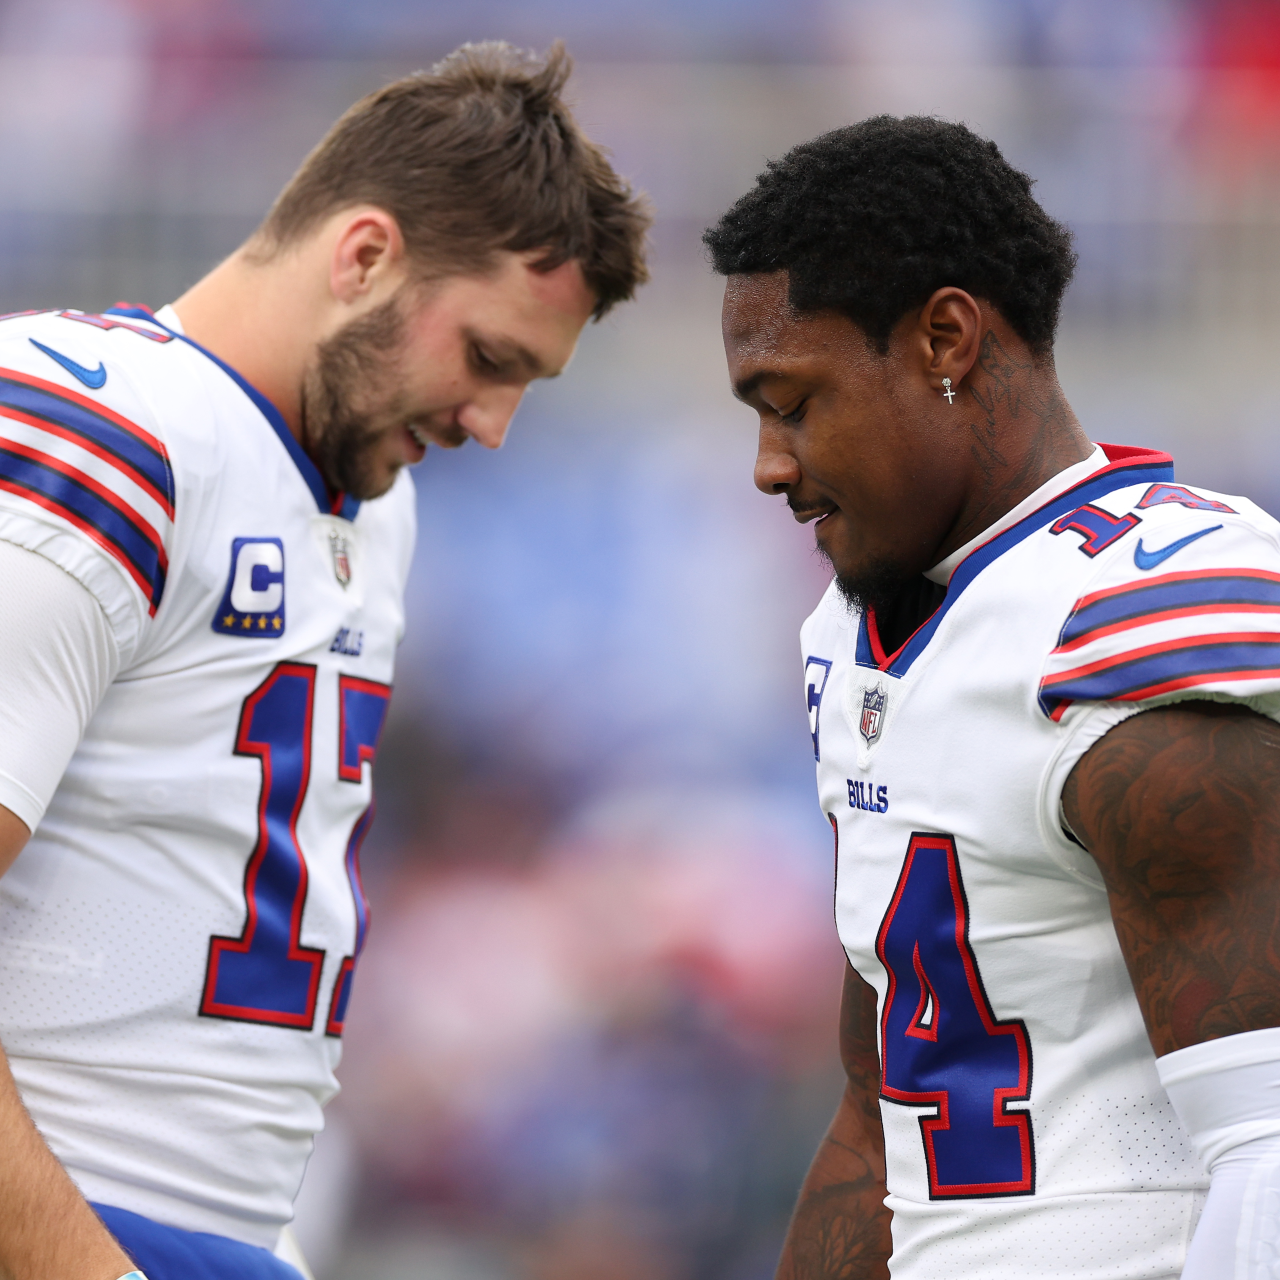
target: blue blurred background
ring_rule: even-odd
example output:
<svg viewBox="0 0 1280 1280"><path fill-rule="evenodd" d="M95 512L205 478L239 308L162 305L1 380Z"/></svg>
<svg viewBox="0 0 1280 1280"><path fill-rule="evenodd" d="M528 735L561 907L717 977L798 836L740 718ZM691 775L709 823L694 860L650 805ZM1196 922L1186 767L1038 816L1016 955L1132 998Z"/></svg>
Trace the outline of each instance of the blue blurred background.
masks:
<svg viewBox="0 0 1280 1280"><path fill-rule="evenodd" d="M1184 478L1280 505L1276 348L1280 327L1280 5L1268 0L682 0L475 0L467 5L389 0L6 0L0 21L0 309L167 302L246 235L305 152L354 98L468 40L500 37L538 49L562 35L579 61L572 89L585 125L655 202L654 279L639 301L588 332L569 376L530 395L501 454L431 454L419 471L421 533L391 723L378 761L379 819L364 855L375 926L356 983L340 1097L304 1185L297 1230L323 1280L767 1280L801 1174L839 1095L835 1016L843 960L832 930L830 834L815 802L795 632L825 584L807 533L752 488L753 420L728 397L718 334L719 285L702 262L698 235L773 156L820 131L882 110L967 120L1037 178L1040 200L1075 229L1081 260L1058 347L1062 383L1093 438L1171 448Z"/></svg>

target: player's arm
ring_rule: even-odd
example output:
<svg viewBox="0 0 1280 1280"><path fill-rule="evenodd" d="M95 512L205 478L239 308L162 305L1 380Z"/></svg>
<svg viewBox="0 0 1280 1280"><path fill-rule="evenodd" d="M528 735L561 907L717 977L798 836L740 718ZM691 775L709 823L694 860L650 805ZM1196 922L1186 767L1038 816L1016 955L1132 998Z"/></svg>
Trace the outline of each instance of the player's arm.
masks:
<svg viewBox="0 0 1280 1280"><path fill-rule="evenodd" d="M133 1264L99 1220L42 1139L22 1103L5 1058L0 1051L0 1274L7 1280L62 1280L72 1276L85 1280L116 1280L133 1269ZM30 835L25 823L8 809L0 806L0 868L8 870Z"/></svg>
<svg viewBox="0 0 1280 1280"><path fill-rule="evenodd" d="M0 875L7 871L19 854L29 838L30 832L25 823L9 809L0 804Z"/></svg>
<svg viewBox="0 0 1280 1280"><path fill-rule="evenodd" d="M1157 1058L1161 1078L1211 1175L1211 1190L1183 1273L1185 1280L1216 1275L1239 1241L1248 1253L1250 1236L1273 1231L1253 1215L1280 1186L1280 1023L1280 725L1237 704L1189 702L1139 713L1110 730L1082 756L1067 780L1062 799L1066 822L1098 862L1106 882L1117 933ZM1237 1276L1254 1276L1243 1258Z"/></svg>
<svg viewBox="0 0 1280 1280"><path fill-rule="evenodd" d="M28 840L33 816L30 805L39 804L45 775L56 781L96 700L92 678L87 686L81 676L103 664L85 653L93 633L104 634L96 601L74 580L40 556L0 542L0 596L7 604L0 612L0 646L6 657L0 676L0 784L7 799L24 810L27 820L0 803L0 874L8 870ZM21 1101L5 1056L0 1049L0 1275L9 1280L113 1280L133 1270L133 1264L99 1220L43 1140ZM29 736L33 718L38 735Z"/></svg>
<svg viewBox="0 0 1280 1280"><path fill-rule="evenodd" d="M840 1048L847 1079L842 1100L804 1181L783 1249L776 1280L887 1280L891 1248L890 1213L884 1204L886 1194L884 1142L879 1103L880 1069L877 1042L877 1004L874 990L847 965L841 1007Z"/></svg>
<svg viewBox="0 0 1280 1280"><path fill-rule="evenodd" d="M1109 730L1076 764L1063 790L1063 811L1069 826L1098 862L1106 883L1117 932L1157 1056L1218 1037L1280 1025L1280 725L1239 705L1197 701L1146 711Z"/></svg>

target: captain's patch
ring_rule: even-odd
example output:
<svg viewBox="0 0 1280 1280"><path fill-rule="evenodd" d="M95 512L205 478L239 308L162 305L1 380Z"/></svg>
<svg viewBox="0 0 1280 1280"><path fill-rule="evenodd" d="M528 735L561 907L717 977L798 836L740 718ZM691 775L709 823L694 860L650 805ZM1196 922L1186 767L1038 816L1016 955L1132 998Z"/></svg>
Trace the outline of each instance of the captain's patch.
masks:
<svg viewBox="0 0 1280 1280"><path fill-rule="evenodd" d="M279 638L285 631L285 574L283 544L279 538L243 537L232 540L229 576L223 598L212 622L213 630L220 634L259 638Z"/></svg>

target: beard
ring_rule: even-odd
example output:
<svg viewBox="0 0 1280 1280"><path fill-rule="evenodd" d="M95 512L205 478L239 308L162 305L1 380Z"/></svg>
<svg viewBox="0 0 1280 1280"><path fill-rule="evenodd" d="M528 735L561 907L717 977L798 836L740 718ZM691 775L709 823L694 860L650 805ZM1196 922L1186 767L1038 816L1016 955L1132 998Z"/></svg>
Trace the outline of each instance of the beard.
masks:
<svg viewBox="0 0 1280 1280"><path fill-rule="evenodd" d="M378 476L372 464L377 442L406 421L407 413L398 412L395 397L379 397L378 387L395 386L398 358L405 341L406 324L400 293L364 316L352 321L318 346L315 361L304 374L301 398L302 442L330 487L362 500L378 497L389 489L393 480Z"/></svg>
<svg viewBox="0 0 1280 1280"><path fill-rule="evenodd" d="M864 613L872 612L883 618L910 578L896 561L885 559L873 562L854 574L841 573L826 552L819 545L816 550L832 569L838 591L849 606Z"/></svg>
<svg viewBox="0 0 1280 1280"><path fill-rule="evenodd" d="M828 552L815 539L815 551L831 567L837 587L843 598L851 608L865 613L870 611L883 616L887 607L898 595L910 578L897 561L886 558L870 562L856 573L841 573ZM805 504L797 500L794 494L788 494L786 502L792 512L800 516L826 510L825 503Z"/></svg>

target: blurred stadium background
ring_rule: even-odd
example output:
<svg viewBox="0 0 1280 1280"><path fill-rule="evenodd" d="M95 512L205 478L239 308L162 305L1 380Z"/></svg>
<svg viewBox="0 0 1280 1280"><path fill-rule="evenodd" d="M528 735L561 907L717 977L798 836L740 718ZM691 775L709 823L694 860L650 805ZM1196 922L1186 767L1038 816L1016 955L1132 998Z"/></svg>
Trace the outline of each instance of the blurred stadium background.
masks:
<svg viewBox="0 0 1280 1280"><path fill-rule="evenodd" d="M501 455L432 453L419 472L421 535L392 719L378 764L379 818L364 858L376 924L356 983L342 1094L303 1188L298 1228L321 1280L767 1280L801 1173L839 1094L835 1017L842 962L830 919L830 834L815 804L794 634L824 584L806 532L752 489L753 420L728 398L718 337L718 285L703 264L698 235L773 155L820 131L879 111L935 113L971 122L1037 178L1040 200L1075 228L1081 257L1058 352L1063 384L1094 438L1171 448L1184 477L1280 506L1276 349L1280 329L1280 5L1270 0L661 0L470 0L4 0L0 15L0 309L167 302L249 232L301 156L355 97L472 39L501 37L538 49L562 35L579 61L573 90L586 126L655 202L654 280L639 300L587 334L570 377L531 394Z"/></svg>

